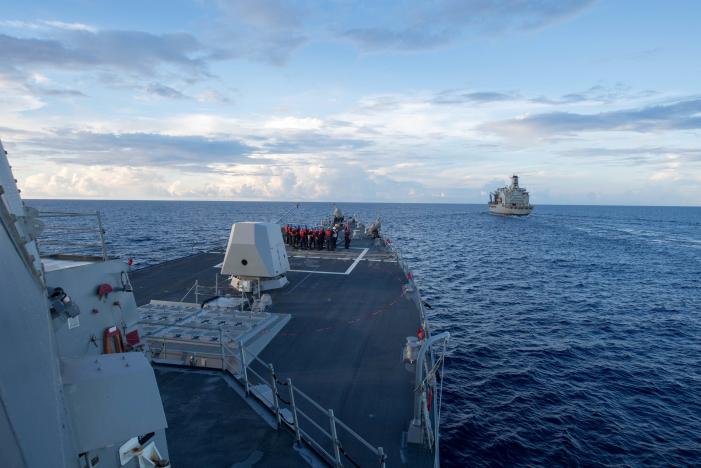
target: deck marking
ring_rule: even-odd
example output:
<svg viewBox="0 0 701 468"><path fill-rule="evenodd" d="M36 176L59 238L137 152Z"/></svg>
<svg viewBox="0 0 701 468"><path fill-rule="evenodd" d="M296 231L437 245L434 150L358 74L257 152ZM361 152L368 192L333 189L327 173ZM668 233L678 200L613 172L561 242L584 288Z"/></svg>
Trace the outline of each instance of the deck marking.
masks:
<svg viewBox="0 0 701 468"><path fill-rule="evenodd" d="M309 272L306 276L289 290L286 293L285 291L285 295L289 294L294 291L294 290L311 276L312 272Z"/></svg>
<svg viewBox="0 0 701 468"><path fill-rule="evenodd" d="M313 273L320 274L342 275L346 275L346 273L342 272L331 272L315 270L304 270L290 269L289 272Z"/></svg>
<svg viewBox="0 0 701 468"><path fill-rule="evenodd" d="M345 275L349 275L357 265L363 258L365 255L369 250L369 248L365 248L362 252L355 260L351 266L346 270Z"/></svg>
<svg viewBox="0 0 701 468"><path fill-rule="evenodd" d="M350 274L360 261L362 261L364 256L370 250L366 247L361 253L348 268L345 272L334 272L315 270L309 270L291 269L287 271L293 272L308 273L322 274L337 275L350 275ZM339 259L332 259L335 260L341 260Z"/></svg>

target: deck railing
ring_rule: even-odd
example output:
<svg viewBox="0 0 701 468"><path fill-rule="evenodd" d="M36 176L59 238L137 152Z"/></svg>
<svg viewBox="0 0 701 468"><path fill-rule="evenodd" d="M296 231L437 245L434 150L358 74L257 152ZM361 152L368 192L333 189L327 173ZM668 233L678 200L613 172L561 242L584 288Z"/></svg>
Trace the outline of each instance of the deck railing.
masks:
<svg viewBox="0 0 701 468"><path fill-rule="evenodd" d="M421 327L424 334L423 342L427 344L428 359L424 359L416 363L417 368L414 393L414 420L411 424L421 424L424 434L424 441L428 447L434 451L434 466L439 467L439 441L440 415L442 400L442 375L447 343L450 335L447 331L434 336L427 319L424 301L421 297L419 288L408 263L397 246L386 235L383 239L386 246L396 259L407 281L404 288L405 295L414 302L420 314ZM437 359L433 346L443 344L440 355ZM432 402L434 393L436 396L436 404ZM440 385L436 382L440 377Z"/></svg>
<svg viewBox="0 0 701 468"><path fill-rule="evenodd" d="M200 304L202 298L204 300L215 297L223 296L242 297L242 294L225 281L230 277L216 272L215 277L215 281L213 286L203 285L197 279L180 300L180 302L185 302L187 298L191 298L195 303Z"/></svg>
<svg viewBox="0 0 701 468"><path fill-rule="evenodd" d="M273 364L265 362L240 342L237 351L223 343L221 333L218 343L210 342L199 343L197 352L183 345L192 345L191 341L166 338L155 338L149 339L151 355L155 360L201 367L216 368L226 372L241 384L247 396L255 398L271 411L276 420L277 427L286 428L293 432L297 443L305 443L310 447L327 463L335 467L350 466L374 466L385 467L386 456L382 447L377 447L371 444L341 420L337 418L332 409L325 408L294 384L290 378L282 379L276 374Z"/></svg>
<svg viewBox="0 0 701 468"><path fill-rule="evenodd" d="M88 212L72 212L40 211L38 216L44 223L44 230L39 236L37 242L41 255L62 254L101 257L104 261L108 259L105 237L100 211Z"/></svg>

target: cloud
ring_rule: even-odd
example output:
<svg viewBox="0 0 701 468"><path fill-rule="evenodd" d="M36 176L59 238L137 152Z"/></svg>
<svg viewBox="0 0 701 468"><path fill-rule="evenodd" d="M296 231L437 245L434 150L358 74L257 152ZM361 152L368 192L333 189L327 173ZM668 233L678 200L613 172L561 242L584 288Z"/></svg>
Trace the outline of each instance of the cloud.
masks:
<svg viewBox="0 0 701 468"><path fill-rule="evenodd" d="M77 31L85 31L96 32L97 28L94 26L82 23L73 22L71 23L53 20L28 21L14 20L0 20L0 27L24 30L38 30L55 29Z"/></svg>
<svg viewBox="0 0 701 468"><path fill-rule="evenodd" d="M660 146L638 146L634 147L613 148L607 147L592 147L578 148L562 151L561 155L579 158L585 157L590 159L603 160L616 164L629 165L651 165L668 164L671 159L681 162L696 162L701 163L701 147L696 148L690 147Z"/></svg>
<svg viewBox="0 0 701 468"><path fill-rule="evenodd" d="M395 30L377 27L373 28L355 28L349 29L341 33L340 37L349 39L362 49L369 50L399 49L409 51L417 51L431 49L449 42L458 34L452 30L434 30L426 29L423 25L410 27L400 30Z"/></svg>
<svg viewBox="0 0 701 468"><path fill-rule="evenodd" d="M220 18L210 25L209 34L214 42L228 46L220 48L212 58L224 59L241 58L281 66L287 63L293 53L309 41L304 25L304 21L310 12L303 5L279 0L242 0L230 1L222 0L217 3L220 11Z"/></svg>
<svg viewBox="0 0 701 468"><path fill-rule="evenodd" d="M476 103L487 103L513 100L517 98L515 95L491 91L479 91L467 92L450 90L452 91L443 91L436 94L436 96L431 99L431 102L435 104L453 104Z"/></svg>
<svg viewBox="0 0 701 468"><path fill-rule="evenodd" d="M160 35L136 31L94 31L77 29L65 31L53 38L23 38L0 34L0 61L5 67L20 70L49 67L57 69L82 71L88 66L106 70L117 70L145 76L154 76L161 66L170 66L186 72L195 78L208 75L205 57L210 51L193 36L186 33L173 33Z"/></svg>
<svg viewBox="0 0 701 468"><path fill-rule="evenodd" d="M320 132L306 131L292 135L288 135L280 139L272 139L262 144L262 149L268 152L281 154L290 153L297 153L340 152L355 151L369 147L372 143L366 140L358 138L342 138L331 136Z"/></svg>
<svg viewBox="0 0 701 468"><path fill-rule="evenodd" d="M587 102L607 104L624 99L631 99L646 98L656 94L651 90L635 91L629 85L619 82L609 86L602 84L595 85L583 91L567 93L559 97L554 98L543 96L529 99L532 102L553 105L574 104Z"/></svg>
<svg viewBox="0 0 701 468"><path fill-rule="evenodd" d="M131 198L135 199L144 198L164 198L169 195L166 182L162 171L152 168L137 168L117 166L93 166L89 167L63 166L56 166L50 163L46 163L40 172L35 170L22 181L21 186L24 193L28 193L35 198L113 198L118 199Z"/></svg>
<svg viewBox="0 0 701 468"><path fill-rule="evenodd" d="M155 95L161 97L175 99L185 99L188 97L181 92L171 87L158 83L152 83L147 85L145 89L147 93Z"/></svg>
<svg viewBox="0 0 701 468"><path fill-rule="evenodd" d="M219 162L244 162L254 149L238 140L221 138L217 139L200 136L175 136L152 133L102 133L82 131L60 130L52 134L41 134L22 140L23 152L57 162L84 165L110 165L115 164L131 166L169 166L185 168L189 170L202 170L209 164Z"/></svg>
<svg viewBox="0 0 701 468"><path fill-rule="evenodd" d="M594 0L544 0L533 2L518 0L441 0L433 2L411 2L398 4L382 24L371 27L346 28L339 33L340 37L350 40L365 50L419 50L432 49L452 42L470 33L500 33L510 30L530 30L540 28L576 15L592 4ZM404 23L397 27L389 26L398 23Z"/></svg>
<svg viewBox="0 0 701 468"><path fill-rule="evenodd" d="M570 134L579 132L596 131L624 131L645 132L669 130L685 130L701 128L701 99L694 98L665 104L590 114L584 114L568 112L552 112L536 114L488 124L481 126L483 130L509 135L526 135L530 134L549 135Z"/></svg>
<svg viewBox="0 0 701 468"><path fill-rule="evenodd" d="M42 23L48 26L59 29L74 31L85 31L94 33L97 32L97 28L93 26L82 23L75 23L77 22L70 23L59 21L51 20L53 21L43 21Z"/></svg>
<svg viewBox="0 0 701 468"><path fill-rule="evenodd" d="M282 0L231 0L229 1L221 1L220 5L243 20L244 23L264 28L287 29L297 29L301 26L304 9L294 5L290 2Z"/></svg>

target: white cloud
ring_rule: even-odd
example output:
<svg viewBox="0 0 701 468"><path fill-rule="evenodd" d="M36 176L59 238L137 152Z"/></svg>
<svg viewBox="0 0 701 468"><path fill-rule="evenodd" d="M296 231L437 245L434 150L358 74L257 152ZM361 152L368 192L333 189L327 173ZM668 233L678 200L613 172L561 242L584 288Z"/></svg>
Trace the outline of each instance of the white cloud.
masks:
<svg viewBox="0 0 701 468"><path fill-rule="evenodd" d="M264 123L264 127L269 129L286 130L317 130L321 128L322 124L322 120L315 118L303 118L291 117L278 117L270 119Z"/></svg>
<svg viewBox="0 0 701 468"><path fill-rule="evenodd" d="M77 22L69 23L60 21L52 20L49 20L41 22L46 25L57 29L61 29L71 31L78 31L97 32L98 28L94 26L82 23L75 23Z"/></svg>

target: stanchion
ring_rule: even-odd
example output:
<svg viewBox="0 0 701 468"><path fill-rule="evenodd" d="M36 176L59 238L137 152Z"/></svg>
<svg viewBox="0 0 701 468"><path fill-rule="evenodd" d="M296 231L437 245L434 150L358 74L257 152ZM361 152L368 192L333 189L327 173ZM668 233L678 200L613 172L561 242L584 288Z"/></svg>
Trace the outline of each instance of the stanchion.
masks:
<svg viewBox="0 0 701 468"><path fill-rule="evenodd" d="M337 434L335 418L333 410L329 408L328 413L330 421L330 429L333 446L335 461L335 467L342 467L341 457L340 452L339 442Z"/></svg>
<svg viewBox="0 0 701 468"><path fill-rule="evenodd" d="M245 356L245 352L242 339L239 343L241 374L244 380L246 395L248 396L250 393L250 387L248 378L247 373L247 366Z"/></svg>
<svg viewBox="0 0 701 468"><path fill-rule="evenodd" d="M281 419L279 403L277 386L273 364L270 362L269 367L271 374L271 388L273 395L273 400L277 422L279 428L281 424Z"/></svg>
<svg viewBox="0 0 701 468"><path fill-rule="evenodd" d="M297 410L294 395L294 388L292 384L291 378L287 378L287 385L289 389L290 399L293 416L294 427L295 431L295 435L297 443L301 443L301 437L298 418Z"/></svg>

